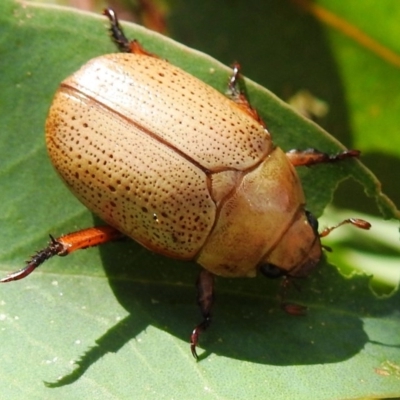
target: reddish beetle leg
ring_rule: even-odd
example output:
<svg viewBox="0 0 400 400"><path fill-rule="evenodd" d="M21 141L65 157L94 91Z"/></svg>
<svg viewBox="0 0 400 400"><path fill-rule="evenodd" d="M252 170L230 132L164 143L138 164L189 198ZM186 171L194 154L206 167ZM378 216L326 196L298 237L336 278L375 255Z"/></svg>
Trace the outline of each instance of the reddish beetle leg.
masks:
<svg viewBox="0 0 400 400"><path fill-rule="evenodd" d="M351 224L356 227L361 229L368 230L371 228L371 224L368 222L364 220L356 218L350 218L341 222L335 226L326 228L319 234L320 237L324 237L328 235L330 232L339 227L345 224Z"/></svg>
<svg viewBox="0 0 400 400"><path fill-rule="evenodd" d="M50 234L50 242L48 246L42 250L37 252L27 263L26 267L20 270L15 272L0 280L0 283L3 283L18 280L24 278L31 273L48 259L56 255L61 256L65 256L79 249L83 249L100 245L104 243L122 238L123 234L110 226L102 226L104 227L89 228L65 235L55 239Z"/></svg>

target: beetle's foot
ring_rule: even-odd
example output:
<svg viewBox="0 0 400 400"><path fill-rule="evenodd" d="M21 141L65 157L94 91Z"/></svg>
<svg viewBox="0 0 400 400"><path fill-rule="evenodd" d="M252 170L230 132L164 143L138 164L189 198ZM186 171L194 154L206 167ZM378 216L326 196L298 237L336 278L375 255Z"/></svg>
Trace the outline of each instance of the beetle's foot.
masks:
<svg viewBox="0 0 400 400"><path fill-rule="evenodd" d="M129 40L126 36L119 22L117 15L114 10L110 8L103 9L103 14L109 19L110 25L109 31L113 40L121 52L137 54L152 56L152 57L159 58L159 57L145 50L140 44L137 40Z"/></svg>
<svg viewBox="0 0 400 400"><path fill-rule="evenodd" d="M49 244L46 248L38 252L27 262L27 266L15 272L10 274L6 277L0 280L0 283L4 283L17 280L23 279L31 273L44 262L48 259L56 255L63 255L67 250L65 245L59 241L55 239L50 235L50 240Z"/></svg>
<svg viewBox="0 0 400 400"><path fill-rule="evenodd" d="M110 24L110 28L109 29L113 40L121 52L131 52L130 42L125 35L120 24L117 16L113 9L107 8L103 10L103 15L107 16L109 20Z"/></svg>
<svg viewBox="0 0 400 400"><path fill-rule="evenodd" d="M95 246L111 241L122 239L124 236L120 231L110 226L103 226L101 227L96 227L88 228L62 236L56 239L54 239L50 234L50 242L46 248L36 253L27 263L26 267L20 270L15 272L0 280L0 283L3 283L18 280L24 278L31 273L48 259L56 255L61 256L65 256L77 250Z"/></svg>
<svg viewBox="0 0 400 400"><path fill-rule="evenodd" d="M195 327L191 335L190 344L191 352L193 356L197 361L199 359L196 349L199 339L200 334L206 330L209 326L211 322L211 317L210 315L206 317L205 318L199 325Z"/></svg>
<svg viewBox="0 0 400 400"><path fill-rule="evenodd" d="M315 164L336 162L344 159L351 158L357 158L361 155L359 150L346 150L340 153L332 155L317 150L312 148L304 150L300 150L294 149L287 152L286 155L291 162L295 166L310 166Z"/></svg>

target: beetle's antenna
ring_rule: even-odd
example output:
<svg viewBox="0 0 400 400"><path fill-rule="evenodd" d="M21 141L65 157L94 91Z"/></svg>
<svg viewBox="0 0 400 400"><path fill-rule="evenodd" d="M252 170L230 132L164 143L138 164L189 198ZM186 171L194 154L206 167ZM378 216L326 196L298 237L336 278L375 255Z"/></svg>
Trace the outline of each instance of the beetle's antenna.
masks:
<svg viewBox="0 0 400 400"><path fill-rule="evenodd" d="M326 228L321 232L319 234L320 237L324 237L328 235L329 235L330 232L339 227L346 224L351 224L356 227L361 229L368 230L371 228L371 224L368 222L364 220L356 218L350 218L341 222L335 226Z"/></svg>

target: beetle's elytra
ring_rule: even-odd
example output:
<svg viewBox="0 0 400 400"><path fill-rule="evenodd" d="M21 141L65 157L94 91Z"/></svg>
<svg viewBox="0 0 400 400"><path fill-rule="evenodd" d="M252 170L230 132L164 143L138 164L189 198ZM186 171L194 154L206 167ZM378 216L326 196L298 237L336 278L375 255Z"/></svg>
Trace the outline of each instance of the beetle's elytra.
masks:
<svg viewBox="0 0 400 400"><path fill-rule="evenodd" d="M254 277L259 271L270 277L295 277L308 275L320 261L322 250L320 240L328 231L319 234L317 221L305 208L305 197L294 166L336 161L358 156L359 152L352 150L332 156L313 150L284 152L274 145L264 123L237 87L239 68L236 64L229 84L229 98L189 74L144 50L137 42L127 40L113 11L109 9L104 14L110 19L112 36L122 53L102 56L91 60L79 70L62 82L53 100L46 123L46 144L51 161L62 179L78 199L106 222L107 226L88 229L51 240L50 244L32 258L25 268L6 277L1 282L22 279L47 259L55 255L66 255L77 249L96 245L126 235L151 250L177 259L196 260L203 268L198 281L198 298L203 320L194 330L191 337L191 349L195 357L199 334L208 327L213 299L213 274L228 277ZM367 229L369 224L359 220L346 220L357 226Z"/></svg>

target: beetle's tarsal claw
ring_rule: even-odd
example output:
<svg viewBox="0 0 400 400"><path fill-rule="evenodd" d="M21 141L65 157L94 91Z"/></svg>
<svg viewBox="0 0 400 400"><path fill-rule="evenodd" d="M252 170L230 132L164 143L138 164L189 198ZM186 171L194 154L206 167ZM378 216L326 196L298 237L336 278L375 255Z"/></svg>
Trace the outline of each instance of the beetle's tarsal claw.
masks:
<svg viewBox="0 0 400 400"><path fill-rule="evenodd" d="M198 355L196 349L196 348L198 341L199 333L196 326L196 328L193 331L191 337L191 342L190 344L191 352L193 356L197 361L198 359Z"/></svg>
<svg viewBox="0 0 400 400"><path fill-rule="evenodd" d="M190 339L191 348L191 352L193 356L197 361L199 359L196 349L198 342L200 334L206 330L209 326L211 322L211 316L207 316L198 326L196 326L191 335L191 341Z"/></svg>
<svg viewBox="0 0 400 400"><path fill-rule="evenodd" d="M19 280L25 277L31 273L38 266L33 265L32 263L28 263L26 267L8 275L7 277L0 279L0 283L6 283L12 281Z"/></svg>
<svg viewBox="0 0 400 400"><path fill-rule="evenodd" d="M31 258L27 263L26 267L23 268L15 272L10 274L6 277L0 280L0 283L5 283L7 282L19 280L24 278L30 274L38 267L42 264L48 259L56 255L64 255L66 252L65 246L60 242L55 239L50 235L50 242L48 246L44 249L38 252L34 255Z"/></svg>

